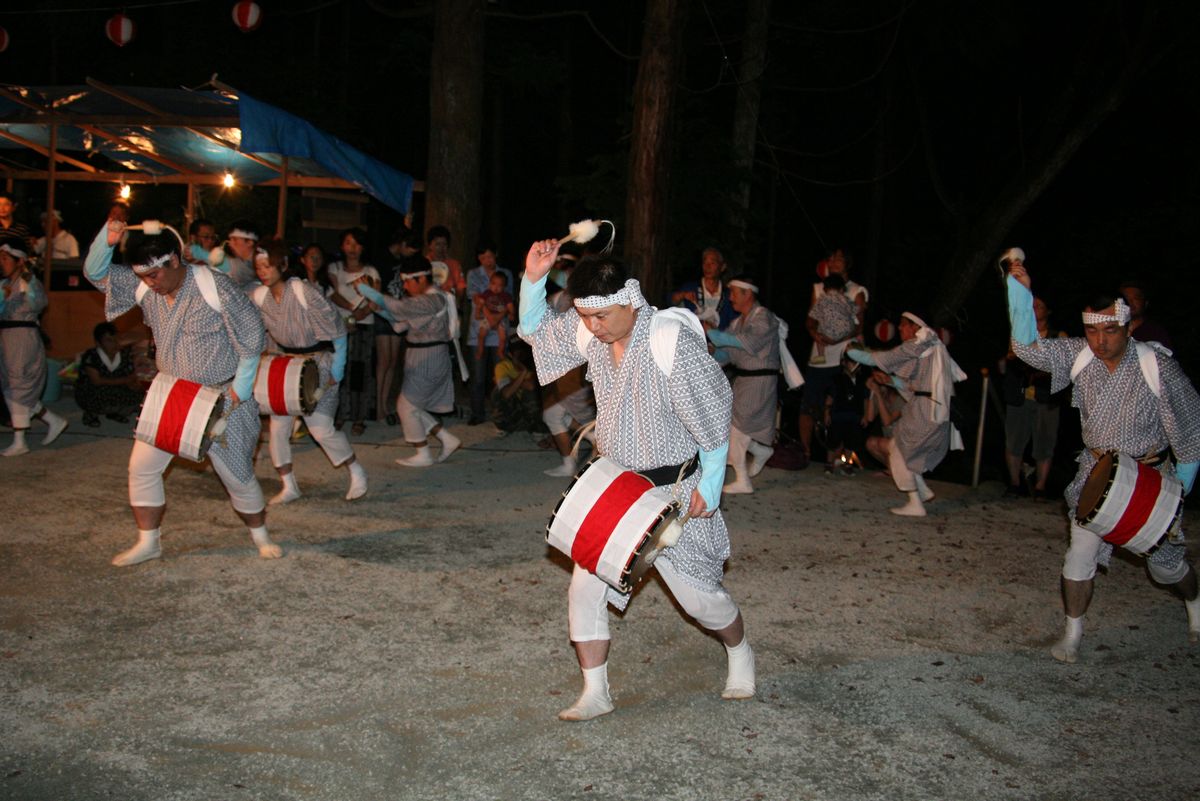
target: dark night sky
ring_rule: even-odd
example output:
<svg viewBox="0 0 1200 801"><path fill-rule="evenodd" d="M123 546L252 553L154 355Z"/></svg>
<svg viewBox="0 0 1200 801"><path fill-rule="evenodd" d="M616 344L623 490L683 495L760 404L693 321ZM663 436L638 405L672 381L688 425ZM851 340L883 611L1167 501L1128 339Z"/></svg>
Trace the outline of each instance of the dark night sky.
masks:
<svg viewBox="0 0 1200 801"><path fill-rule="evenodd" d="M689 10L671 193L672 262L679 276L693 271L699 249L715 241L769 283L768 305L795 319L802 315L813 266L829 245L847 245L863 260L870 228L872 186L884 189L873 303L878 312L930 297L962 230L933 192L931 163L971 225L1008 181L1022 176L1072 74L1080 92L1067 120L1112 85L1144 16L1145 3L965 3L942 0L774 2L760 125L750 236L745 244L727 242L730 127L745 11L734 0L693 0ZM229 2L167 3L127 10L140 27L132 44L117 49L102 34L113 7L85 0L11 1L0 16L12 42L0 59L0 81L22 85L81 83L88 76L116 85L197 86L218 72L222 81L299 114L417 178L423 178L428 144L429 57L432 21L417 2L263 2L263 27L246 35L232 27ZM633 0L552 3L505 0L487 4L483 234L501 242L503 262L514 266L531 238L554 234L582 215L622 216L631 97L644 3ZM1069 330L1084 287L1107 287L1135 273L1150 280L1158 311L1187 355L1198 325L1178 287L1197 267L1198 152L1186 120L1197 105L1197 11L1185 3L1163 4L1151 48L1160 57L1019 221L1007 240L1024 245L1033 271ZM1000 321L999 284L987 275L962 312L963 341L990 339ZM605 41L579 16L515 19L565 9L586 10ZM1092 25L1099 25L1099 48L1080 60Z"/></svg>

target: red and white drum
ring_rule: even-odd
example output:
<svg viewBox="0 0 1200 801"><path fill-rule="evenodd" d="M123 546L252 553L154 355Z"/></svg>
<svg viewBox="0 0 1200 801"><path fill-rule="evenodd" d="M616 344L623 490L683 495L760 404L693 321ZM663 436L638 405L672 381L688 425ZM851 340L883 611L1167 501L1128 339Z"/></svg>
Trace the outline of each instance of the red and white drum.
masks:
<svg viewBox="0 0 1200 801"><path fill-rule="evenodd" d="M1108 452L1099 458L1082 490L1076 515L1077 521L1082 527L1099 535L1105 540L1139 554L1146 553L1169 531L1182 511L1182 483L1124 453Z"/></svg>
<svg viewBox="0 0 1200 801"><path fill-rule="evenodd" d="M591 461L578 473L555 509L547 527L547 542L620 592L629 592L647 572L662 546L658 541L679 512L679 504L671 498L670 487L657 487L645 476L625 469L605 456Z"/></svg>
<svg viewBox="0 0 1200 801"><path fill-rule="evenodd" d="M212 442L213 430L220 418L224 403L222 390L174 377L164 373L158 373L148 389L135 432L136 438L160 449L197 462L203 461Z"/></svg>
<svg viewBox="0 0 1200 801"><path fill-rule="evenodd" d="M254 396L263 413L279 416L296 416L310 414L316 406L319 397L319 369L315 361L309 357L284 355L268 355L261 358L255 381Z"/></svg>

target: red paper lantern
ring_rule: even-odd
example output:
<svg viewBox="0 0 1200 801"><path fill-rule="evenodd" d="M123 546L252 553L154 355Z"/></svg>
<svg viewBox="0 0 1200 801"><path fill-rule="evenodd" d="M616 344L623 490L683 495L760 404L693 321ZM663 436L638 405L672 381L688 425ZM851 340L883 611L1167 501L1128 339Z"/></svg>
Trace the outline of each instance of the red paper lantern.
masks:
<svg viewBox="0 0 1200 801"><path fill-rule="evenodd" d="M0 53L4 52L7 48L9 44L9 36L6 30L2 27L0 27Z"/></svg>
<svg viewBox="0 0 1200 801"><path fill-rule="evenodd" d="M112 17L106 22L105 31L107 38L120 48L131 42L135 34L135 23L125 15L118 13Z"/></svg>
<svg viewBox="0 0 1200 801"><path fill-rule="evenodd" d="M878 341L885 343L891 341L896 333L896 327L891 321L885 318L880 320L876 325L874 329L874 333Z"/></svg>
<svg viewBox="0 0 1200 801"><path fill-rule="evenodd" d="M937 329L937 333L944 345L949 346L953 338L952 332L947 328L942 328Z"/></svg>
<svg viewBox="0 0 1200 801"><path fill-rule="evenodd" d="M256 3L249 0L243 0L234 5L232 11L232 17L235 24L242 33L247 33L257 28L262 20L262 14L260 6Z"/></svg>
<svg viewBox="0 0 1200 801"><path fill-rule="evenodd" d="M816 264L816 273L822 280L828 276L829 272L827 259L823 259Z"/></svg>

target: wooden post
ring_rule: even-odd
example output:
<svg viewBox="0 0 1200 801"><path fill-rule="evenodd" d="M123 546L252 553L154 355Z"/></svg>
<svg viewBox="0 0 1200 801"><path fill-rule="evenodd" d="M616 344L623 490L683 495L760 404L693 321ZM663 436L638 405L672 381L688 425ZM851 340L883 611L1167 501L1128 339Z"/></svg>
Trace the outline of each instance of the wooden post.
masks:
<svg viewBox="0 0 1200 801"><path fill-rule="evenodd" d="M48 226L55 210L55 195L57 152L57 125L51 125L49 133L49 162L48 169L46 218ZM51 288L51 277L53 257L53 237L46 235L45 240L45 245L43 265L43 290L48 293ZM57 235L57 219L53 225Z"/></svg>
<svg viewBox="0 0 1200 801"><path fill-rule="evenodd" d="M285 154L282 158L280 176L280 190L277 213L277 221L275 235L277 239L283 240L285 234L287 203L288 179L288 158Z"/></svg>
<svg viewBox="0 0 1200 801"><path fill-rule="evenodd" d="M979 484L980 467L985 423L989 384L989 372L987 368L981 369L982 383L979 419L976 436L975 451L971 488L977 488Z"/></svg>
<svg viewBox="0 0 1200 801"><path fill-rule="evenodd" d="M187 183L187 189L185 215L185 230L189 230L195 219L195 210L197 186L192 183Z"/></svg>

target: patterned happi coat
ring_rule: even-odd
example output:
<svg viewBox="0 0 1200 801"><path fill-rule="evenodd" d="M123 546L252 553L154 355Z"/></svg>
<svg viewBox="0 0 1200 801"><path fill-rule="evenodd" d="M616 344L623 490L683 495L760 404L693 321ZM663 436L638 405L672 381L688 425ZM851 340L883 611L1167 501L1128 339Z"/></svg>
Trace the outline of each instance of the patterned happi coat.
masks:
<svg viewBox="0 0 1200 801"><path fill-rule="evenodd" d="M780 360L778 318L770 311L756 302L750 310L738 316L725 331L738 339L743 348L725 348L733 367L742 370L773 369L774 374L753 376L735 375L733 379L733 425L753 439L766 444L774 443Z"/></svg>
<svg viewBox="0 0 1200 801"><path fill-rule="evenodd" d="M383 296L384 303L395 320L392 327L399 333L408 333L401 392L416 408L443 414L454 410L453 364L451 354L451 344L449 305L454 302L452 296L436 287L431 287L421 295L394 298L387 295ZM423 343L440 343L431 347L413 347Z"/></svg>
<svg viewBox="0 0 1200 801"><path fill-rule="evenodd" d="M184 265L185 275L172 303L164 296L148 290L138 302L136 292L143 282L129 267L111 264L112 250L105 245L103 229L92 246L85 274L95 287L106 294L105 315L110 321L138 305L155 338L157 370L172 376L208 386L222 387L227 410L233 402L231 381L242 358L261 355L266 341L262 318L251 299L223 273L212 271L221 310L214 310L202 295L194 276L196 270L210 270L204 265ZM252 394L240 402L229 414L225 434L210 447L240 482L253 480L253 452L260 432L259 407ZM97 264L108 268L106 276L98 280L91 278L92 265Z"/></svg>
<svg viewBox="0 0 1200 801"><path fill-rule="evenodd" d="M544 385L584 363L596 396L596 441L598 452L630 470L642 470L685 463L701 449L714 450L728 442L732 400L729 382L708 352L705 341L685 325L680 326L670 377L655 362L650 343L651 319L658 311L646 305L639 310L630 339L619 364L614 364L610 346L592 337L586 346L586 353L580 352L576 336L583 324L574 308L562 313L548 308L535 330L522 335L532 345L539 381ZM724 564L730 553L728 530L719 509L711 518L688 518L678 543L661 554L690 584L706 592L720 589ZM681 484L678 499L685 510L701 477L700 469ZM610 590L608 600L623 609L628 598Z"/></svg>
<svg viewBox="0 0 1200 801"><path fill-rule="evenodd" d="M1071 404L1080 411L1084 447L1077 459L1079 465L1075 478L1065 491L1071 518L1075 515L1081 491L1097 460L1092 451L1116 450L1138 457L1157 454L1170 446L1179 462L1200 462L1200 397L1175 360L1160 352L1155 353L1162 392L1158 398L1152 392L1141 369L1135 342L1131 339L1124 355L1113 374L1098 358L1092 359L1075 378ZM1051 374L1051 392L1058 392L1072 382L1070 374L1077 358L1088 345L1084 338L1038 339L1032 346L1012 341L1013 352L1031 367ZM1164 475L1174 475L1174 468L1169 458L1157 467Z"/></svg>
<svg viewBox="0 0 1200 801"><path fill-rule="evenodd" d="M918 474L933 470L945 458L951 443L951 424L948 419L940 422L934 418L938 411L935 407L937 401L928 395L934 386L935 362L933 356L924 356L931 348L943 346L935 335L910 339L889 350L871 352L875 365L884 371L899 378L903 384L896 389L906 401L904 411L893 430L892 441L898 448L910 470Z"/></svg>
<svg viewBox="0 0 1200 801"><path fill-rule="evenodd" d="M268 337L267 351L282 354L281 346L293 349L299 348L316 347L318 343L329 342L347 333L341 316L320 290L308 282L293 278L285 282L281 297L277 300L268 289L259 308ZM312 355L319 368L320 386L326 388L312 413L333 417L338 406L339 394L336 387L330 387L333 351L325 350ZM297 285L304 294L307 309L300 301L296 294Z"/></svg>
<svg viewBox="0 0 1200 801"><path fill-rule="evenodd" d="M36 326L0 328L0 383L6 403L19 405L31 413L38 407L47 376L47 364L40 329ZM47 305L47 296L36 276L29 275L12 279L0 279L0 320L18 323L36 323ZM3 294L11 285L11 292L6 299Z"/></svg>

